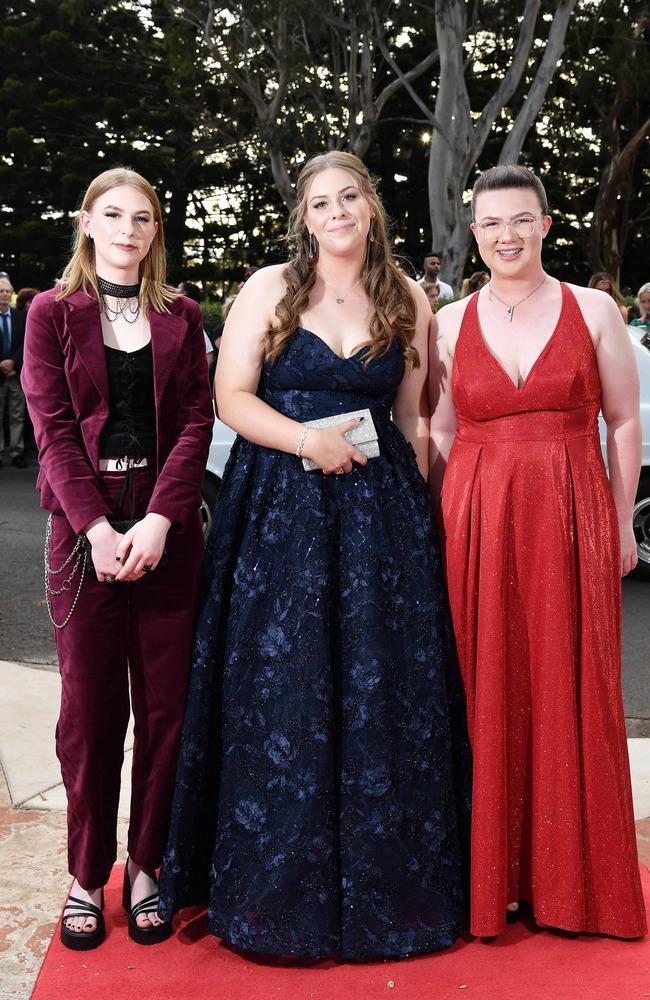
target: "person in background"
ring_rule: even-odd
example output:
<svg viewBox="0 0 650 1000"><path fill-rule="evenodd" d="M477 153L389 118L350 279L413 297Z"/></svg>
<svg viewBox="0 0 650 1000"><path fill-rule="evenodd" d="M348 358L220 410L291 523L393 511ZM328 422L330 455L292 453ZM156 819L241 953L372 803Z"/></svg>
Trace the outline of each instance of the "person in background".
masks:
<svg viewBox="0 0 650 1000"><path fill-rule="evenodd" d="M194 283L187 281L181 281L178 286L178 290L188 298L200 305L203 299L203 293L199 286ZM216 354L214 345L204 326L203 334L206 352L206 359L208 367L208 375L211 385L216 359Z"/></svg>
<svg viewBox="0 0 650 1000"><path fill-rule="evenodd" d="M417 282L421 285L436 282L440 288L440 300L452 300L454 297L453 287L440 278L441 262L441 257L439 253L433 251L423 258L423 264L424 273L422 278Z"/></svg>
<svg viewBox="0 0 650 1000"><path fill-rule="evenodd" d="M12 466L22 469L28 467L24 453L25 409L25 398L20 379L20 375L23 362L23 348L25 329L25 313L10 305L14 290L7 272L0 272L0 444L2 439L5 406L8 410L9 424L9 447Z"/></svg>
<svg viewBox="0 0 650 1000"><path fill-rule="evenodd" d="M490 281L490 275L484 271L478 271L473 273L470 277L464 279L463 281L460 298L465 298L477 291Z"/></svg>
<svg viewBox="0 0 650 1000"><path fill-rule="evenodd" d="M639 317L632 320L630 325L636 327L645 327L645 333L643 339L644 343L650 336L650 282L646 282L640 288L637 294L636 303L640 313Z"/></svg>
<svg viewBox="0 0 650 1000"><path fill-rule="evenodd" d="M21 288L16 295L15 304L16 308L26 313L36 295L40 293L40 289L34 288Z"/></svg>
<svg viewBox="0 0 650 1000"><path fill-rule="evenodd" d="M239 284L239 288L242 288L243 286L250 277L260 269L258 266L250 265L245 268L244 272L244 276L243 280Z"/></svg>
<svg viewBox="0 0 650 1000"><path fill-rule="evenodd" d="M605 292L612 297L617 304L622 317L626 324L628 321L628 310L617 283L611 274L604 272L596 272L589 278L588 287L597 289Z"/></svg>
<svg viewBox="0 0 650 1000"><path fill-rule="evenodd" d="M27 408L25 406L24 425L24 453L25 457L29 454L36 456L37 452L33 427ZM15 304L16 308L26 314L29 310L31 304L36 295L40 294L40 289L27 287L19 290L16 295Z"/></svg>
<svg viewBox="0 0 650 1000"><path fill-rule="evenodd" d="M438 282L427 282L421 285L421 286L426 295L430 305L432 313L435 314L438 309L440 297L440 287Z"/></svg>
<svg viewBox="0 0 650 1000"><path fill-rule="evenodd" d="M226 321L230 311L237 297L236 295L230 295L225 301L222 312L222 322L215 328L214 345L217 355L219 350Z"/></svg>
<svg viewBox="0 0 650 1000"><path fill-rule="evenodd" d="M160 203L150 183L132 170L116 168L97 175L85 192L77 224L73 255L56 287L37 295L28 313L23 382L39 449L41 506L49 511L45 551L47 608L54 628L61 678L61 707L55 740L68 802L68 862L74 879L59 931L64 945L75 950L95 949L104 939L103 891L116 857L116 824L130 691L135 723L130 820L122 902L129 915L128 935L139 944L154 944L169 936L171 928L157 916L157 871L165 840L188 675L195 604L204 546L198 506L213 422L200 307L166 283L164 235Z"/></svg>

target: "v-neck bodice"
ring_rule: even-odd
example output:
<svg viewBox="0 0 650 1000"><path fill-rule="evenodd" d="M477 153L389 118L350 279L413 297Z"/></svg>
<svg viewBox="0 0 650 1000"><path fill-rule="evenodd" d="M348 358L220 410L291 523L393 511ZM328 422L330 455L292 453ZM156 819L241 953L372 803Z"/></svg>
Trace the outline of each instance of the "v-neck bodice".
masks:
<svg viewBox="0 0 650 1000"><path fill-rule="evenodd" d="M522 385L518 387L488 348L479 327L476 293L471 299L465 311L456 347L452 377L453 393L458 419L458 438L467 440L514 439L518 437L539 439L584 433L594 430L600 406L601 387L592 340L574 295L566 285L562 284L562 306L554 332L542 349Z"/></svg>

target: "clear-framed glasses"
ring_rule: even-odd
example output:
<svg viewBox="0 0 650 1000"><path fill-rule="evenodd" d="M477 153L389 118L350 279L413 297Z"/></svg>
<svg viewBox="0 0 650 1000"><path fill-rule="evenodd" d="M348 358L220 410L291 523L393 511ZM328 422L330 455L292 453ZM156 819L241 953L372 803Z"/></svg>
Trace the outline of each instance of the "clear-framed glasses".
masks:
<svg viewBox="0 0 650 1000"><path fill-rule="evenodd" d="M487 242L497 242L505 233L506 229L510 230L511 234L517 238L524 239L532 238L536 225L541 216L537 215L523 215L506 221L492 219L476 223L476 228L480 237Z"/></svg>

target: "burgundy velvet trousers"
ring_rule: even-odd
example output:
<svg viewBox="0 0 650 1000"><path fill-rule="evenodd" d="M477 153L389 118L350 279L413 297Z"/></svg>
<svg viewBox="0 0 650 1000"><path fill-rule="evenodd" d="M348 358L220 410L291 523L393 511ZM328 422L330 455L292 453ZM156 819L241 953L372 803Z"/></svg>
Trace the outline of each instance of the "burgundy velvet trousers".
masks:
<svg viewBox="0 0 650 1000"><path fill-rule="evenodd" d="M129 715L129 681L135 724L128 852L136 864L151 869L159 866L165 844L190 663L194 613L202 559L202 534L199 513L183 531L174 525L167 536L167 559L148 575L134 583L99 583L94 573L86 576L68 624L55 632L62 684L61 708L55 740L68 802L68 854L70 871L87 890L105 885L116 857L116 829L123 750ZM143 517L155 482L149 469L132 470L126 492L123 474L103 474L102 487L117 517ZM53 516L49 566L59 568L72 549L76 537L65 516ZM63 622L75 597L79 576L75 576L69 591L51 598L55 621ZM60 589L65 575L49 577L53 588Z"/></svg>

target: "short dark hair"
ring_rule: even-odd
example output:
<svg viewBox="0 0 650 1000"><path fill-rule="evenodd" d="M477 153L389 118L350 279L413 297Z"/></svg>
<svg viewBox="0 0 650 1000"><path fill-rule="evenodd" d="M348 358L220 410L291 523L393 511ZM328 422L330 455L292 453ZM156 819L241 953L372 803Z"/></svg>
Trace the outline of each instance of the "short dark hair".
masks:
<svg viewBox="0 0 650 1000"><path fill-rule="evenodd" d="M548 213L548 201L545 189L540 179L530 168L517 164L507 164L493 167L480 174L474 185L472 193L472 218L475 219L475 208L477 196L484 191L500 190L510 188L529 188L536 192L544 216Z"/></svg>
<svg viewBox="0 0 650 1000"><path fill-rule="evenodd" d="M433 250L431 250L424 254L424 259L426 259L430 257L436 257L441 260L442 256L440 252Z"/></svg>
<svg viewBox="0 0 650 1000"><path fill-rule="evenodd" d="M182 294L196 302L201 303L203 296L202 290L195 283L188 281L181 281L178 287L178 289Z"/></svg>

